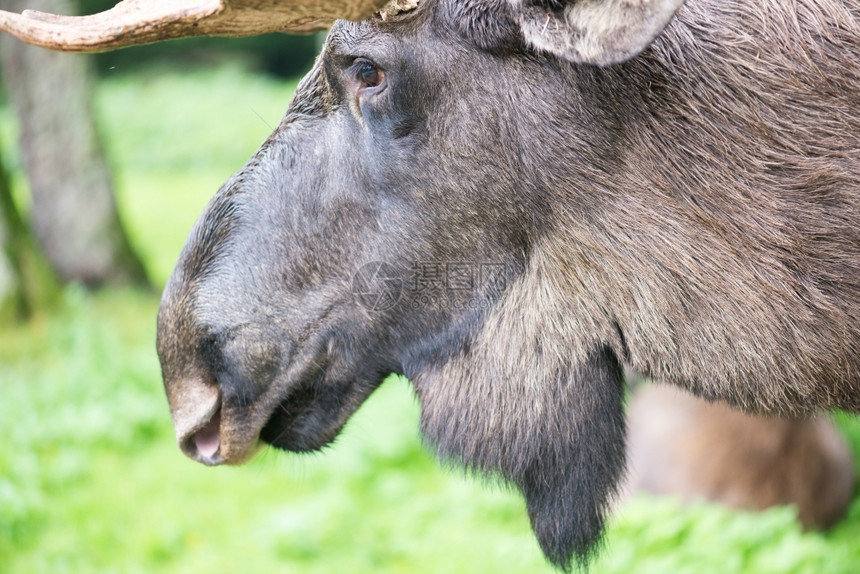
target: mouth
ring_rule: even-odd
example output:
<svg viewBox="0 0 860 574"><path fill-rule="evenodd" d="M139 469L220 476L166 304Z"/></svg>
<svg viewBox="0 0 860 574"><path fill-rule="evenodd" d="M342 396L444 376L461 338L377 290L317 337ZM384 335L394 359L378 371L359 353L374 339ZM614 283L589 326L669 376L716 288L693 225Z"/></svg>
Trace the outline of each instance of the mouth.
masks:
<svg viewBox="0 0 860 574"><path fill-rule="evenodd" d="M344 408L350 401L346 399L353 385L349 382L334 382L327 380L327 361L316 358L306 362L298 377L285 376L284 380L295 381L287 385L276 385L252 404L241 404L237 397L225 396L216 384L198 379L177 382L169 394L174 425L180 449L191 459L210 466L223 464L238 465L250 460L265 443L282 450L297 452L306 452L320 449L334 439L345 423Z"/></svg>
<svg viewBox="0 0 860 574"><path fill-rule="evenodd" d="M342 397L348 393L349 384L325 382L325 370L320 370L314 377L301 383L294 388L287 398L279 403L261 430L260 437L263 442L281 450L296 452L307 452L318 450L331 442L342 428L341 414L343 403Z"/></svg>
<svg viewBox="0 0 860 574"><path fill-rule="evenodd" d="M174 427L180 448L187 456L204 464L210 465L222 463L220 431L222 416L221 394L216 385L197 377L176 383L169 394L169 399Z"/></svg>
<svg viewBox="0 0 860 574"><path fill-rule="evenodd" d="M215 414L205 425L192 436L192 439L199 455L205 459L213 459L220 448L220 425L221 421L220 400Z"/></svg>
<svg viewBox="0 0 860 574"><path fill-rule="evenodd" d="M174 423L177 433L177 438L181 451L190 458L208 466L224 464L240 464L252 458L258 449L259 438L253 433L237 433L229 418L224 415L221 392L214 386L210 398L211 406L192 424L180 425L177 415L174 415ZM180 431L181 426L189 429L184 432ZM197 412L203 412L202 408Z"/></svg>

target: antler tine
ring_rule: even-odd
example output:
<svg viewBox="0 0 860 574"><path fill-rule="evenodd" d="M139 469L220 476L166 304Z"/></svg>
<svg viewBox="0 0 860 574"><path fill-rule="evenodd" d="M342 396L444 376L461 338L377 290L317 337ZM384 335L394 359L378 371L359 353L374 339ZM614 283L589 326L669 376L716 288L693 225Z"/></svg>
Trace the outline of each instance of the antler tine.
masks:
<svg viewBox="0 0 860 574"><path fill-rule="evenodd" d="M108 11L89 16L60 16L27 10L20 15L0 10L0 30L8 32L26 42L51 49L75 52L97 52L177 38L203 35L224 36L246 36L277 32L309 32L328 27L337 18L358 20L369 16L384 5L386 0L124 0Z"/></svg>

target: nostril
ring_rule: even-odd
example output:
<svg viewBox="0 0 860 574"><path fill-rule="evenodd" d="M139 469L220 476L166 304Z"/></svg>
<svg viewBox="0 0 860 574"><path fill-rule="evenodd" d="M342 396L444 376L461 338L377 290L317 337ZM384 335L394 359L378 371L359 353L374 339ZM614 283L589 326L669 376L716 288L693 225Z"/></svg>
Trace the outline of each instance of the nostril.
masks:
<svg viewBox="0 0 860 574"><path fill-rule="evenodd" d="M221 416L219 409L208 423L194 434L193 439L199 455L210 459L215 455L219 448L220 444L220 428Z"/></svg>

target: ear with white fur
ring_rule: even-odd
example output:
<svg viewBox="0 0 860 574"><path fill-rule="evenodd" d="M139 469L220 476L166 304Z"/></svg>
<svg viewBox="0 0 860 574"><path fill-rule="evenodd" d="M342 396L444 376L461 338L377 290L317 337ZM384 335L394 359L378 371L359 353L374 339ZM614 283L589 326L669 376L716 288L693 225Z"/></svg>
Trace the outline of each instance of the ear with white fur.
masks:
<svg viewBox="0 0 860 574"><path fill-rule="evenodd" d="M524 39L531 46L574 62L604 66L623 62L639 54L662 32L685 0L510 0L513 10L517 15Z"/></svg>

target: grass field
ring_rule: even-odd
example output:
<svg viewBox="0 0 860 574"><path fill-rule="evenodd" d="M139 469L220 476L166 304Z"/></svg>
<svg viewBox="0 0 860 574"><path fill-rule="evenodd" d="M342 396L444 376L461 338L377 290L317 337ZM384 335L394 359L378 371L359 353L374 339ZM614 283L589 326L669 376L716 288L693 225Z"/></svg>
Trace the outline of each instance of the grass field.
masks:
<svg viewBox="0 0 860 574"><path fill-rule="evenodd" d="M527 573L550 572L531 535L522 501L513 493L440 467L423 451L417 432L418 407L406 380L391 377L357 415L334 446L319 455L299 456L267 451L250 464L239 468L207 468L187 460L175 446L154 347L157 295L127 289L90 294L70 286L61 307L24 325L0 325L0 574L73 573ZM119 200L125 222L157 285L164 284L193 220L219 185L249 157L279 120L295 84L274 82L228 67L213 71L158 72L104 80L99 88L97 109L119 185ZM591 571L599 573L854 573L860 571L860 499L856 499L847 519L828 534L802 533L789 507L757 514L733 512L706 504L684 509L672 501L637 498L611 522L605 549ZM855 417L838 417L856 452L860 452L860 425ZM15 130L7 112L0 111L0 133L8 150Z"/></svg>

